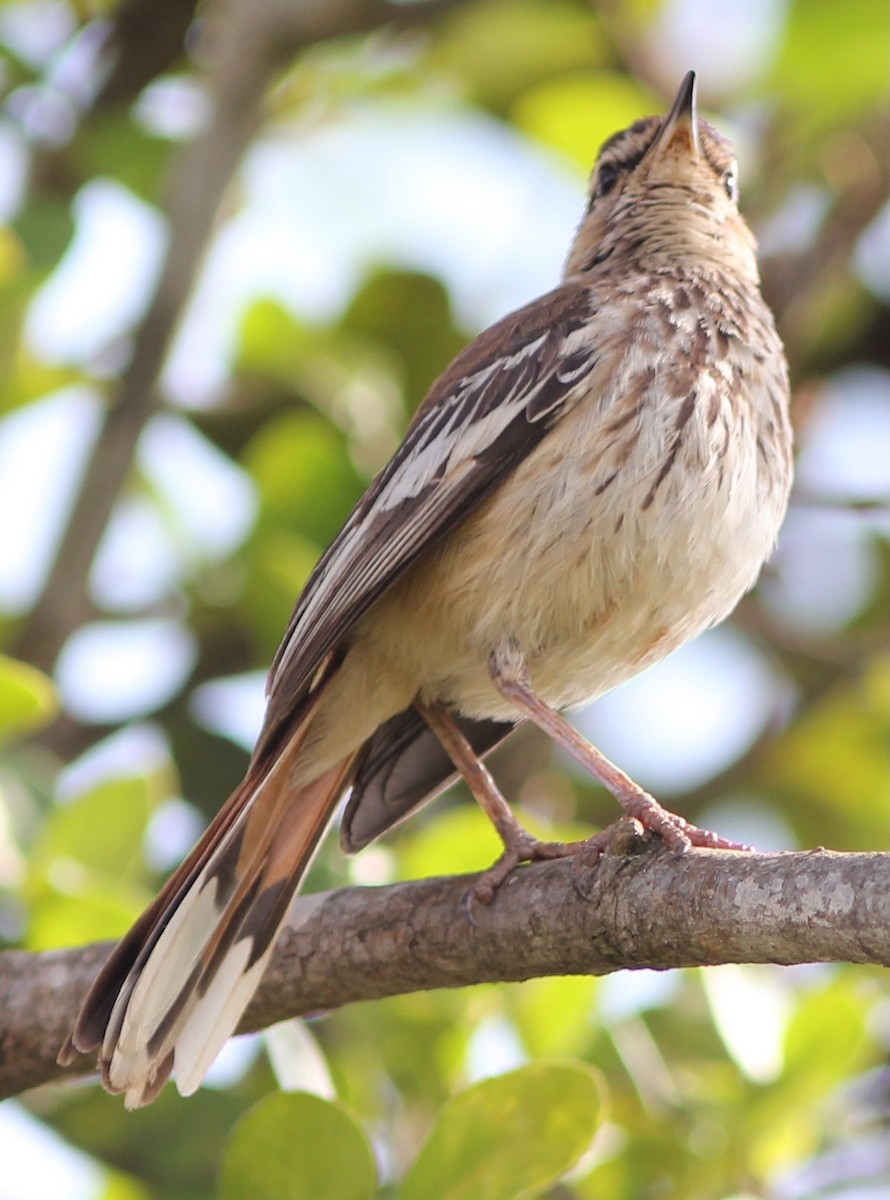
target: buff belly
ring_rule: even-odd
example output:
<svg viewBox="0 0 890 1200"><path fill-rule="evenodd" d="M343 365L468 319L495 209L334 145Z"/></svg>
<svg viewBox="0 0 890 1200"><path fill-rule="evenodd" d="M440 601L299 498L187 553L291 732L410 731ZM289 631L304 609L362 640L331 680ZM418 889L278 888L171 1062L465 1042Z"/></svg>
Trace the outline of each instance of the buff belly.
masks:
<svg viewBox="0 0 890 1200"><path fill-rule="evenodd" d="M509 494L497 493L409 572L362 625L360 636L429 699L445 701L468 717L508 718L514 714L490 682L489 658L506 637L517 643L526 660L534 689L553 708L567 708L593 699L628 679L727 615L754 581L774 542L785 504L764 505L754 434L744 430L730 443L736 459L729 464L713 448L721 429L693 428L677 454L675 468L652 490L664 460L665 431L656 428L636 441L636 453L615 464L599 415L581 409L562 425L519 467Z"/></svg>

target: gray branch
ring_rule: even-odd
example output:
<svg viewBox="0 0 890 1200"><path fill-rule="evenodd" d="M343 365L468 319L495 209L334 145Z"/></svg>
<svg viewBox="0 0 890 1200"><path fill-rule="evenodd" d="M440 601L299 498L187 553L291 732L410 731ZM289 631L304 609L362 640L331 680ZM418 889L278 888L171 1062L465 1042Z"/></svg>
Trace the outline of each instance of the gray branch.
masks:
<svg viewBox="0 0 890 1200"><path fill-rule="evenodd" d="M377 888L349 888L300 898L240 1031L258 1030L286 1018L412 991L557 975L606 974L621 969L661 969L729 963L853 962L890 966L890 853L843 854L820 850L808 853L750 854L696 850L679 857L629 833L596 867L577 867L565 860L526 867L514 873L488 908L476 907L471 922L465 901L473 880L469 877L438 878ZM99 944L39 954L13 951L0 955L0 1099L63 1076L54 1059L89 984L110 945ZM85 1058L66 1074L88 1074L93 1065Z"/></svg>

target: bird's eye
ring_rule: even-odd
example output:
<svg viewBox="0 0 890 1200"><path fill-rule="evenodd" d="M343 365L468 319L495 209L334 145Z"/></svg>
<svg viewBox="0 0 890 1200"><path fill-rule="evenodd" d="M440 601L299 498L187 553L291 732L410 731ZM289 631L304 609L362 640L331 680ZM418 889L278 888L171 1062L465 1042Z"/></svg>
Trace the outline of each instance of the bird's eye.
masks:
<svg viewBox="0 0 890 1200"><path fill-rule="evenodd" d="M735 168L730 168L724 175L724 186L729 199L735 203L738 199L738 185L737 176Z"/></svg>
<svg viewBox="0 0 890 1200"><path fill-rule="evenodd" d="M607 163L602 164L597 172L594 190L594 198L599 198L605 196L613 190L617 183L620 177L620 172L615 164Z"/></svg>

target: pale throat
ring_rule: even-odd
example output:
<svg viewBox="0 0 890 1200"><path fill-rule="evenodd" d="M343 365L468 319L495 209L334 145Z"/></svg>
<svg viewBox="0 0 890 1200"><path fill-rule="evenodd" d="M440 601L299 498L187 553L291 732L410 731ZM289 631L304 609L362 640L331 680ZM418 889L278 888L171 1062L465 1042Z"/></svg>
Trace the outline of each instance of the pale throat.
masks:
<svg viewBox="0 0 890 1200"><path fill-rule="evenodd" d="M591 272L609 274L615 262L634 262L643 270L662 271L680 266L695 270L713 267L721 274L734 273L756 285L759 281L754 239L741 218L733 216L723 221L703 207L690 205L687 197L682 204L667 203L624 210L617 219L607 220L588 218L579 227L564 268L563 279Z"/></svg>
<svg viewBox="0 0 890 1200"><path fill-rule="evenodd" d="M650 211L640 214L639 218L622 223L622 227L614 231L616 253L636 262L643 268L657 270L667 267L686 266L692 269L714 267L721 275L736 274L756 284L759 280L754 239L740 219L719 220L715 214L689 206L672 206L669 211Z"/></svg>

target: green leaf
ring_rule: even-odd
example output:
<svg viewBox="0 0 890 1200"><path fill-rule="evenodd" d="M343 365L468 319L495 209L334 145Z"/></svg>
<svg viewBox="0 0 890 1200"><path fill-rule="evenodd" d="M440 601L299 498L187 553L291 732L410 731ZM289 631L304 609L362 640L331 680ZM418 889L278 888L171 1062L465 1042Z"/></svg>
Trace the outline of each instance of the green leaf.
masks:
<svg viewBox="0 0 890 1200"><path fill-rule="evenodd" d="M42 673L28 664L0 655L0 739L39 729L50 722L58 710L58 699L52 682Z"/></svg>
<svg viewBox="0 0 890 1200"><path fill-rule="evenodd" d="M279 523L324 547L334 537L361 492L361 483L348 455L344 436L334 425L314 413L296 412L268 422L249 444L244 453L244 465L255 479L262 502L261 524Z"/></svg>
<svg viewBox="0 0 890 1200"><path fill-rule="evenodd" d="M561 152L588 172L601 145L607 138L647 113L664 111L664 103L630 77L607 72L585 73L581 75L557 78L528 91L514 104L513 117L517 125L530 135Z"/></svg>
<svg viewBox="0 0 890 1200"><path fill-rule="evenodd" d="M765 787L784 797L804 845L821 843L837 849L885 849L886 799L890 782L886 749L888 740L887 699L890 682L890 663L882 653L867 665L859 679L846 679L809 707L760 760L759 771Z"/></svg>
<svg viewBox="0 0 890 1200"><path fill-rule="evenodd" d="M597 1125L600 1107L600 1089L595 1071L580 1064L539 1062L471 1087L445 1104L427 1141L399 1191L399 1200L512 1200L541 1191L573 1168L589 1147Z"/></svg>
<svg viewBox="0 0 890 1200"><path fill-rule="evenodd" d="M105 780L75 800L52 811L31 854L25 895L32 908L26 942L29 949L39 949L121 935L137 916L147 898L132 868L142 868L141 850L148 819L159 797L166 792L163 772L151 775Z"/></svg>
<svg viewBox="0 0 890 1200"><path fill-rule="evenodd" d="M59 871L59 886L46 886L31 907L24 944L26 949L37 952L56 949L61 946L75 946L122 936L138 917L150 897L145 891L123 883L115 885L96 885L86 875L72 870L70 862Z"/></svg>
<svg viewBox="0 0 890 1200"><path fill-rule="evenodd" d="M369 1200L377 1191L377 1173L372 1149L363 1130L343 1106L307 1093L279 1093L266 1098L249 1111L235 1127L222 1159L220 1195L223 1200Z"/></svg>
<svg viewBox="0 0 890 1200"><path fill-rule="evenodd" d="M271 375L292 381L298 370L305 362L307 354L319 334L299 322L283 305L272 299L260 298L247 309L241 325L236 353L237 370Z"/></svg>
<svg viewBox="0 0 890 1200"><path fill-rule="evenodd" d="M532 1057L567 1057L583 1054L595 1033L596 1027L591 1018L600 980L587 976L532 979L505 989L510 1015L521 1037L523 1045Z"/></svg>
<svg viewBox="0 0 890 1200"><path fill-rule="evenodd" d="M423 398L436 376L440 374L466 343L466 337L456 328L447 291L440 281L416 272L381 270L372 273L353 299L342 321L342 330L372 341L396 356L400 375L409 409L413 411Z"/></svg>
<svg viewBox="0 0 890 1200"><path fill-rule="evenodd" d="M786 1085L797 1079L802 1083L801 1094L812 1099L837 1087L845 1076L850 1076L863 1067L869 1045L867 1008L860 978L855 972L841 971L825 988L803 995L790 1023L785 1041ZM824 1052L827 1046L831 1047L830 1053Z"/></svg>
<svg viewBox="0 0 890 1200"><path fill-rule="evenodd" d="M430 820L409 828L396 845L399 877L406 880L427 878L431 876L460 874L484 870L491 866L503 851L502 844L491 823L476 804L465 803L445 810Z"/></svg>
<svg viewBox="0 0 890 1200"><path fill-rule="evenodd" d="M0 227L0 286L5 291L20 278L26 266L26 258L20 240L9 227Z"/></svg>
<svg viewBox="0 0 890 1200"><path fill-rule="evenodd" d="M81 126L77 145L80 167L85 177L112 177L142 199L152 202L156 201L166 172L171 151L171 142L148 132L132 120L128 111L108 108Z"/></svg>
<svg viewBox="0 0 890 1200"><path fill-rule="evenodd" d="M240 553L240 560L248 569L240 604L256 645L267 662L274 655L294 604L321 552L322 546L279 525L271 524L257 529L247 546Z"/></svg>
<svg viewBox="0 0 890 1200"><path fill-rule="evenodd" d="M55 859L71 859L91 871L106 876L117 877L133 859L139 855L150 812L157 799L157 780L149 776L135 776L104 780L72 802L59 807L53 812L33 853L32 862L38 870L40 865Z"/></svg>
<svg viewBox="0 0 890 1200"><path fill-rule="evenodd" d="M398 874L401 879L421 879L436 875L452 875L484 870L491 866L503 852L503 845L492 824L476 804L467 802L444 809L424 822L409 823L395 846L398 857ZM590 827L565 823L555 826L517 808L517 815L526 831L543 840L568 841L579 840L590 835Z"/></svg>
<svg viewBox="0 0 890 1200"><path fill-rule="evenodd" d="M131 1177L118 1173L113 1173L107 1177L102 1191L96 1200L150 1200L150 1192L141 1182Z"/></svg>
<svg viewBox="0 0 890 1200"><path fill-rule="evenodd" d="M854 0L844 8L843 21L838 21L838 8L834 0L796 0L790 7L783 45L768 85L795 109L795 125L802 119L814 125L843 126L861 112L886 101L887 89L886 44L890 21L884 0Z"/></svg>
<svg viewBox="0 0 890 1200"><path fill-rule="evenodd" d="M609 51L592 6L574 4L565 0L483 0L471 5L461 6L444 21L441 36L431 49L432 64L465 81L474 96L486 107L502 112L514 97L539 82L575 69L586 70L606 57Z"/></svg>

